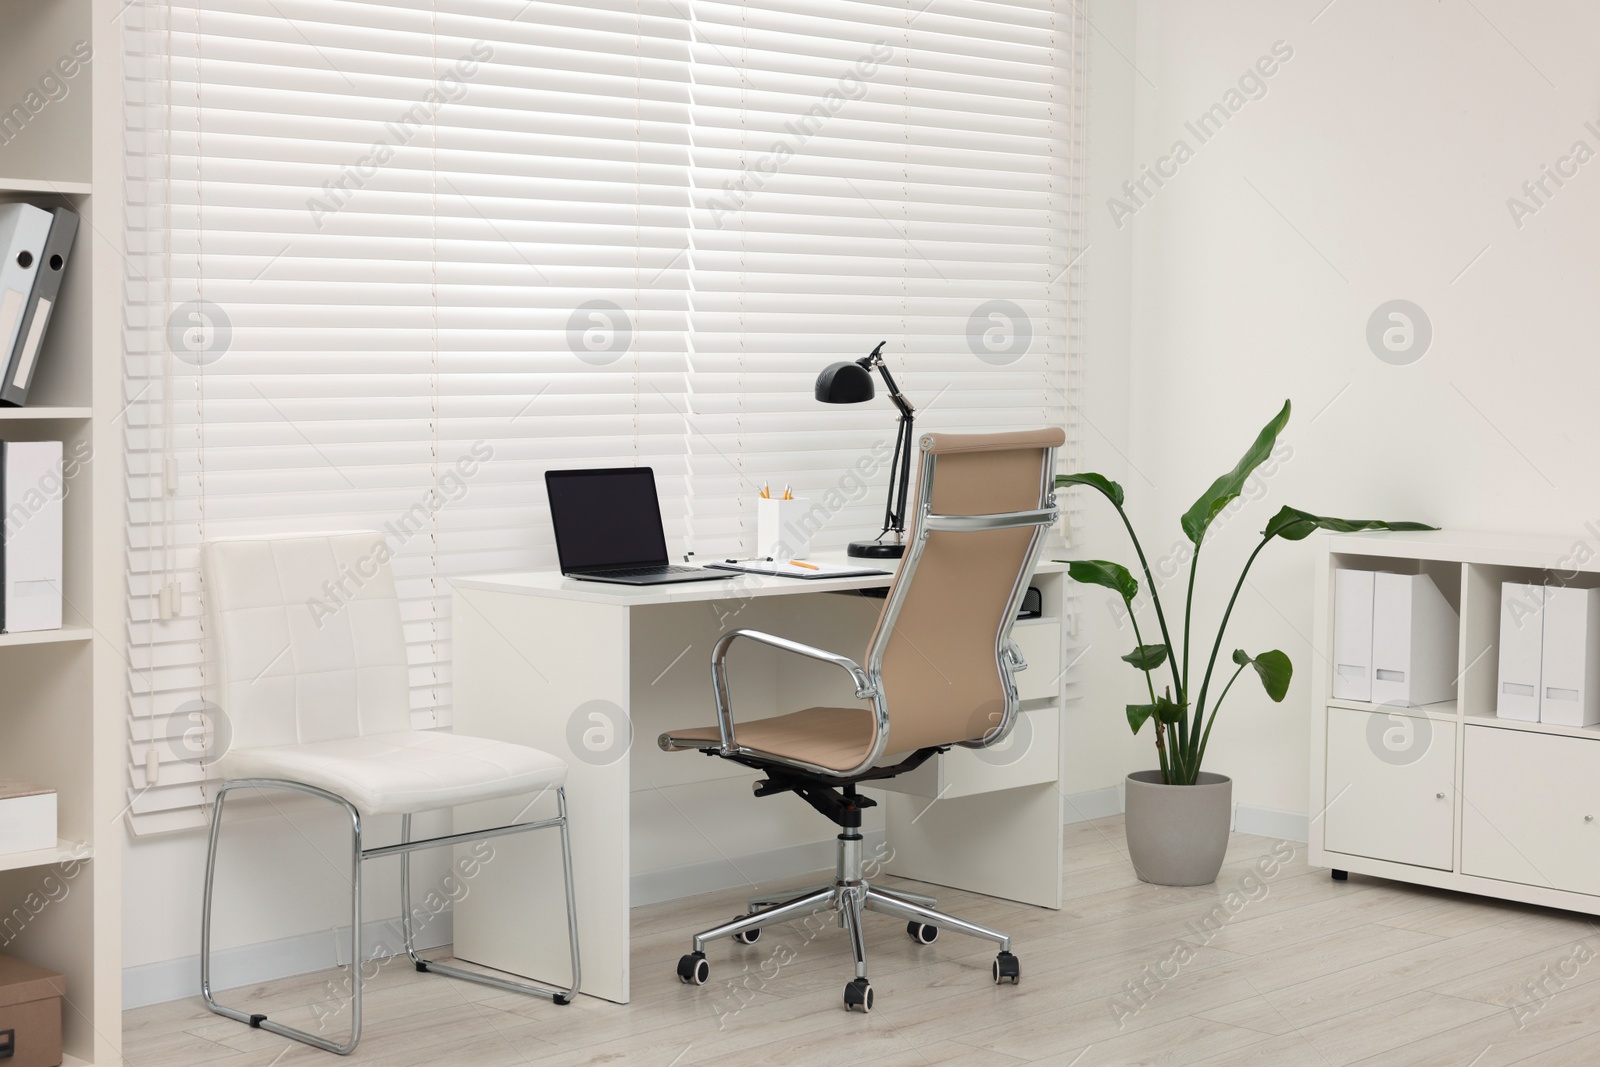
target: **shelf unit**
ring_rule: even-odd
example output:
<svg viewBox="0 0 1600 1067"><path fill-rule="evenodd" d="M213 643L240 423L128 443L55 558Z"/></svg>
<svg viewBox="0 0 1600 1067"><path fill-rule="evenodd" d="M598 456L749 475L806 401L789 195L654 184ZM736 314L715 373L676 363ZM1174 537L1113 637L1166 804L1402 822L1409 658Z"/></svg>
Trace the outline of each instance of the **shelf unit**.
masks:
<svg viewBox="0 0 1600 1067"><path fill-rule="evenodd" d="M1600 587L1600 535L1584 531L1575 537L1451 532L1319 536L1314 596L1314 648L1332 647L1335 571L1342 567L1430 574L1460 615L1456 699L1421 707L1399 707L1332 699L1329 659L1317 656L1312 667L1310 862L1330 868L1600 915L1600 789L1592 769L1600 764L1600 726L1576 727L1498 718L1495 711L1499 664L1500 586L1509 581Z"/></svg>
<svg viewBox="0 0 1600 1067"><path fill-rule="evenodd" d="M124 544L120 497L124 475L122 431L123 115L119 0L7 0L7 28L0 51L0 201L74 207L83 218L26 408L0 408L0 439L62 441L71 465L63 505L63 586L65 626L61 630L0 635L0 774L57 788L60 839L55 848L0 856L0 950L61 972L68 982L63 1012L64 1064L80 1067L121 1063L121 953L122 729L125 650L121 583ZM56 65L71 59L69 77Z"/></svg>

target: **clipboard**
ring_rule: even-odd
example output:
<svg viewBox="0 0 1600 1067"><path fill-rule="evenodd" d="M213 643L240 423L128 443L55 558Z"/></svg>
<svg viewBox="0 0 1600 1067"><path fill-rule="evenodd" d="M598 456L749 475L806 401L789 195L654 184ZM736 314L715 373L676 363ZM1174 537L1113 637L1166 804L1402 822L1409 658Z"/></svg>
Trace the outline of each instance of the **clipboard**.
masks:
<svg viewBox="0 0 1600 1067"><path fill-rule="evenodd" d="M863 576L886 576L894 573L883 569L824 563L812 563L815 570L794 566L788 563L768 560L725 560L704 564L707 568L770 576L792 578L802 580Z"/></svg>

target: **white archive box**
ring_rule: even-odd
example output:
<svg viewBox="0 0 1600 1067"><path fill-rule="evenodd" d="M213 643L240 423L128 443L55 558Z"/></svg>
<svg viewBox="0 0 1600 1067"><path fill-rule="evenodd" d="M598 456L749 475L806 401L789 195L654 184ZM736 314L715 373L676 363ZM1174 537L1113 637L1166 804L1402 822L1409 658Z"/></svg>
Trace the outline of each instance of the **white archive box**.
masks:
<svg viewBox="0 0 1600 1067"><path fill-rule="evenodd" d="M1502 584L1500 617L1496 717L1536 723L1540 718L1539 695L1542 661L1542 634L1545 587L1534 584L1507 582Z"/></svg>
<svg viewBox="0 0 1600 1067"><path fill-rule="evenodd" d="M1496 713L1498 717L1579 727L1600 724L1600 590L1503 582Z"/></svg>
<svg viewBox="0 0 1600 1067"><path fill-rule="evenodd" d="M16 781L0 780L0 854L40 851L55 848L57 844L57 794L55 790Z"/></svg>
<svg viewBox="0 0 1600 1067"><path fill-rule="evenodd" d="M61 441L0 442L0 503L3 507L4 528L0 540L0 552L3 556L3 598L0 602L0 630L11 633L62 628L63 502L66 487L63 477L63 445Z"/></svg>
<svg viewBox="0 0 1600 1067"><path fill-rule="evenodd" d="M1600 590L1547 586L1545 592L1540 690L1540 722L1566 726L1587 726L1600 723L1600 642Z"/></svg>
<svg viewBox="0 0 1600 1067"><path fill-rule="evenodd" d="M1455 698L1460 616L1429 575L1340 568L1335 573L1335 602L1333 698L1414 707Z"/></svg>
<svg viewBox="0 0 1600 1067"><path fill-rule="evenodd" d="M1371 701L1372 619L1374 572L1340 568L1335 573L1335 611L1333 676L1332 694L1334 698L1365 702Z"/></svg>

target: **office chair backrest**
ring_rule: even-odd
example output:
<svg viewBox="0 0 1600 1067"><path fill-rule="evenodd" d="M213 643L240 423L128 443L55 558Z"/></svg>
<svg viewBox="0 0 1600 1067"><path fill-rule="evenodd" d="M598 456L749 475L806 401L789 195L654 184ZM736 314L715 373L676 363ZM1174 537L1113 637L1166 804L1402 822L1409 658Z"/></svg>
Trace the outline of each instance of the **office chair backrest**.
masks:
<svg viewBox="0 0 1600 1067"><path fill-rule="evenodd" d="M1017 700L1003 651L1048 525L1054 519L1037 514L1054 508L1054 450L1064 442L1063 430L1055 428L996 434L927 434L922 437L918 497L905 556L868 649L868 671L879 670L890 723L886 752L900 753L933 746L1002 739L1015 719Z"/></svg>
<svg viewBox="0 0 1600 1067"><path fill-rule="evenodd" d="M207 695L225 715L234 748L254 748L411 730L406 652L399 608L384 536L373 531L209 542L202 547L202 571L206 604Z"/></svg>

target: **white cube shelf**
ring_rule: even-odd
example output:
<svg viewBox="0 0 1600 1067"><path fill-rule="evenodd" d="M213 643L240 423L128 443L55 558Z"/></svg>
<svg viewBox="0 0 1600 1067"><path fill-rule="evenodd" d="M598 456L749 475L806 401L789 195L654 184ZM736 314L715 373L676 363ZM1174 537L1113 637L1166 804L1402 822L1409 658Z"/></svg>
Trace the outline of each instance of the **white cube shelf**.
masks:
<svg viewBox="0 0 1600 1067"><path fill-rule="evenodd" d="M1590 770L1600 762L1600 725L1587 710L1596 691L1593 666L1600 656L1600 560L1593 552L1576 554L1568 537L1442 531L1318 536L1313 644L1326 652L1312 662L1310 861L1335 869L1600 915L1600 791ZM1360 572L1426 577L1460 620L1448 666L1456 683L1454 700L1409 707L1406 694L1374 685L1379 658L1361 645L1363 634L1335 610L1338 600L1374 596ZM1509 610L1522 622L1502 644L1502 622ZM1531 639L1546 627L1558 637Z"/></svg>

